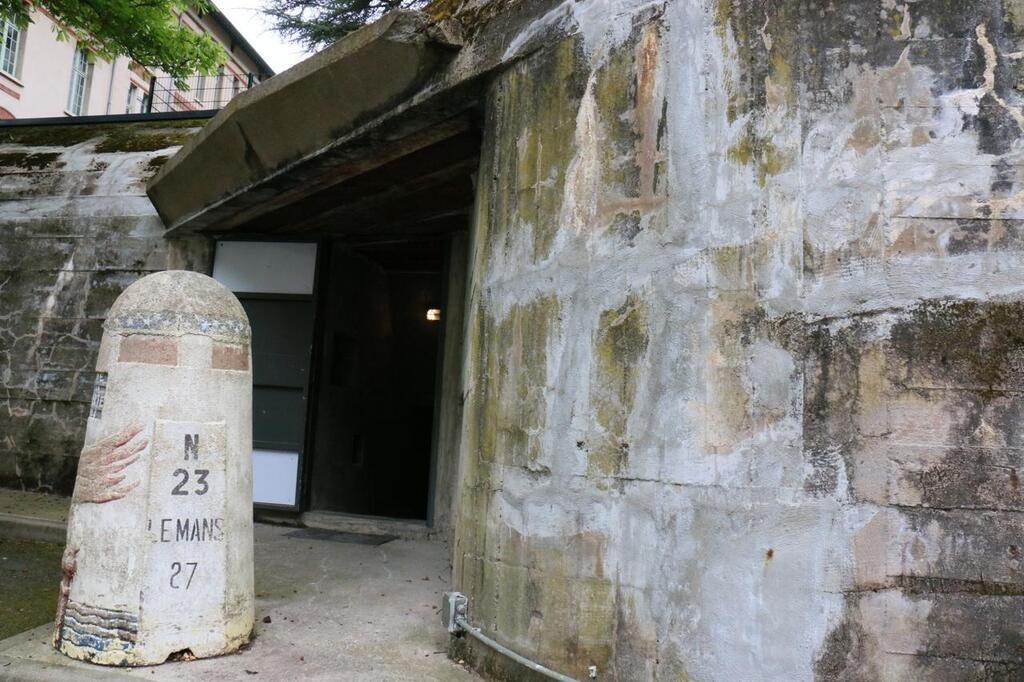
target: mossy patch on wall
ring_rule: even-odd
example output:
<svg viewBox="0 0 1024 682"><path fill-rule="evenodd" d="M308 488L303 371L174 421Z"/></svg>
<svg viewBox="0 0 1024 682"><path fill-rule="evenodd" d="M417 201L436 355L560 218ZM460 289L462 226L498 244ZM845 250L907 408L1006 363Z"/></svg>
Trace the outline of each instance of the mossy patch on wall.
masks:
<svg viewBox="0 0 1024 682"><path fill-rule="evenodd" d="M633 292L621 306L601 313L594 342L594 367L591 388L591 403L597 427L595 434L588 444L588 474L599 477L616 475L622 472L628 460L630 446L627 436L627 424L632 411L649 341L647 305L639 294Z"/></svg>
<svg viewBox="0 0 1024 682"><path fill-rule="evenodd" d="M132 122L104 123L0 126L0 144L11 144L29 147L70 147L92 139L110 139L108 151L132 151L133 140L137 137L150 139L145 145L151 149L159 149L164 147L152 147L157 141L178 140L166 146L181 144L205 124L206 118L194 119L185 118L173 120L143 120Z"/></svg>
<svg viewBox="0 0 1024 682"><path fill-rule="evenodd" d="M749 132L736 144L729 148L728 153L730 160L741 165L750 165L754 167L758 184L763 188L766 184L768 178L779 173L791 162L771 141Z"/></svg>
<svg viewBox="0 0 1024 682"><path fill-rule="evenodd" d="M434 0L422 9L427 14L435 21L454 19L471 33L478 31L492 19L524 0Z"/></svg>
<svg viewBox="0 0 1024 682"><path fill-rule="evenodd" d="M819 496L844 495L846 491L838 488L849 476L848 467L852 459L852 452L859 438L856 422L859 405L860 356L864 345L860 325L831 325L825 323L811 325L806 334L803 417L804 431L804 452L806 471L804 486L808 493Z"/></svg>
<svg viewBox="0 0 1024 682"><path fill-rule="evenodd" d="M530 469L545 468L540 462L542 452L540 438L545 426L550 382L547 373L547 353L551 337L555 333L561 304L557 297L542 297L529 302L514 304L502 319L490 323L487 335L488 350L485 362L484 409L480 423L482 455L485 459Z"/></svg>
<svg viewBox="0 0 1024 682"><path fill-rule="evenodd" d="M636 151L639 135L634 124L633 115L637 102L637 66L634 50L620 49L611 55L595 74L594 99L602 126L603 142L599 147L602 182L622 196L639 196L641 191L639 161Z"/></svg>
<svg viewBox="0 0 1024 682"><path fill-rule="evenodd" d="M107 133L101 142L96 145L96 153L129 152L155 151L183 145L194 134L195 130L190 128L178 129L139 131L127 127L122 129L115 129Z"/></svg>
<svg viewBox="0 0 1024 682"><path fill-rule="evenodd" d="M714 26L717 37L729 51L735 50L737 61L742 67L727 84L729 95L728 119L730 123L750 114L761 114L769 104L795 105L800 77L801 57L812 48L799 38L804 20L804 7L797 0L716 0L714 7Z"/></svg>
<svg viewBox="0 0 1024 682"><path fill-rule="evenodd" d="M929 300L923 302L911 312L910 316L894 325L890 337L890 344L901 367L899 380L909 389L928 390L939 387L968 386L984 392L999 390L1020 390L1024 384L1024 306L1019 302L983 302L968 300Z"/></svg>
<svg viewBox="0 0 1024 682"><path fill-rule="evenodd" d="M503 229L492 231L495 249L503 248L500 243L511 239L516 230L529 229L532 233L532 259L539 261L549 257L556 234L562 227L560 221L567 167L573 153L577 111L584 86L579 66L580 52L578 41L568 39L510 69L499 82L495 102L499 110L500 128L496 130L496 160L505 170L492 186L495 224Z"/></svg>
<svg viewBox="0 0 1024 682"><path fill-rule="evenodd" d="M60 154L52 152L38 152L34 153L24 152L9 152L0 154L0 167L10 168L16 171L36 171L46 169L56 169L64 164L60 160Z"/></svg>

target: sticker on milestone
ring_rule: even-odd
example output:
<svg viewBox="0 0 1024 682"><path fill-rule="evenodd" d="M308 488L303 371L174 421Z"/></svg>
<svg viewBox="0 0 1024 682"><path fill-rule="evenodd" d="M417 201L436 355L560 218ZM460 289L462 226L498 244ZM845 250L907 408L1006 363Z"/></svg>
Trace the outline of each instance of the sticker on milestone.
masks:
<svg viewBox="0 0 1024 682"><path fill-rule="evenodd" d="M90 409L90 418L98 419L102 418L107 382L107 373L96 373L95 380Z"/></svg>

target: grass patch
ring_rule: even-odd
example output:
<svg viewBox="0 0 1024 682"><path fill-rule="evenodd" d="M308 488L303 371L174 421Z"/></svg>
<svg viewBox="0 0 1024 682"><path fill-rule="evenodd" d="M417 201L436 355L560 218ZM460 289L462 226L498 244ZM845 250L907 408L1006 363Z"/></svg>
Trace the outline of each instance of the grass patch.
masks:
<svg viewBox="0 0 1024 682"><path fill-rule="evenodd" d="M63 546L55 544L33 541L0 539L0 640L52 621L55 615L60 577L60 562Z"/></svg>

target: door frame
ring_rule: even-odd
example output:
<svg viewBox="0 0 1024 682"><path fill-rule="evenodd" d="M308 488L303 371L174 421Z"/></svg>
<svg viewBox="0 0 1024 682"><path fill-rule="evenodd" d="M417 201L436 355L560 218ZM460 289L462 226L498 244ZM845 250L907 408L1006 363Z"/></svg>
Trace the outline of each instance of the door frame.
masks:
<svg viewBox="0 0 1024 682"><path fill-rule="evenodd" d="M301 495L302 472L308 444L307 426L309 409L309 395L312 371L310 367L312 360L312 350L308 356L306 379L302 388L304 405L303 425L301 432L301 439L298 445L294 498L295 505L253 501L254 508L270 509L297 512L301 511ZM313 310L312 322L315 330L316 310L315 287L313 294L287 294L248 292L239 292L234 295L241 302L249 300L280 301L307 301L311 303ZM257 447L254 437L253 442L253 449L263 449Z"/></svg>
<svg viewBox="0 0 1024 682"><path fill-rule="evenodd" d="M442 517L445 523L450 523L450 510L440 513L437 507L439 486L447 484L439 479L441 447L449 451L446 456L457 458L461 435L461 370L464 333L465 298L468 285L468 236L464 231L435 235L443 254L440 303L443 310L436 357L433 417L431 422L430 451L425 519L396 519L384 516L367 516L311 510L310 502L316 442L314 437L319 404L319 382L323 367L323 324L328 297L321 289L329 280L334 240L324 239L319 242L317 276L315 280L315 314L313 352L310 375L310 399L307 404L306 446L303 458L300 512L313 511L334 516L378 520L383 523L398 521L424 524L427 529L435 528ZM454 420L454 428L442 434L442 423L445 419ZM385 242L413 241L428 241L414 236L406 240L390 236ZM445 359L455 362L458 367L446 367ZM455 380L455 385L444 383ZM454 263L453 258L463 261Z"/></svg>
<svg viewBox="0 0 1024 682"><path fill-rule="evenodd" d="M307 462L311 445L310 434L310 414L316 411L310 409L315 396L317 373L317 369L314 364L318 357L317 349L319 342L318 333L320 321L320 280L324 255L324 240L319 238L290 238L278 236L247 234L213 238L213 256L210 260L210 270L209 274L212 278L216 255L216 243L222 242L299 243L316 244L316 251L311 294L292 294L249 292L232 292L238 300L302 300L311 302L313 311L312 341L309 353L308 371L303 391L305 410L301 444L298 454L296 477L295 504L291 505L253 501L254 510L260 510L298 514L305 510L305 483L306 469L311 469Z"/></svg>
<svg viewBox="0 0 1024 682"><path fill-rule="evenodd" d="M461 432L461 367L464 342L465 302L469 284L468 236L463 230L437 236L442 245L444 259L441 275L442 292L441 301L443 313L437 352L434 413L432 420L426 518L423 522L427 528L435 528L440 518L450 525L450 510L438 512L438 487L447 484L439 479L441 456L455 458L456 471ZM311 243L317 246L313 277L312 294L269 294L241 292L234 293L240 299L248 298L312 300L313 309L313 327L307 378L304 390L306 415L297 467L295 504L254 503L254 510L295 516L310 510L311 482L316 444L315 439L324 351L323 330L327 297L322 293L331 268L331 253L335 239L324 237L289 238L278 235L249 234L232 235L214 241L234 241L278 243ZM441 433L442 421L454 419L454 426ZM385 523L393 519L382 517L370 517ZM456 367L446 367L445 359L455 363ZM444 455L440 452L441 447L451 451ZM211 258L209 272L212 277L213 262ZM392 237L386 241L406 241ZM455 495L453 480L451 496ZM445 381L455 381L454 387ZM413 237L408 241L421 241ZM454 262L455 257L464 262Z"/></svg>

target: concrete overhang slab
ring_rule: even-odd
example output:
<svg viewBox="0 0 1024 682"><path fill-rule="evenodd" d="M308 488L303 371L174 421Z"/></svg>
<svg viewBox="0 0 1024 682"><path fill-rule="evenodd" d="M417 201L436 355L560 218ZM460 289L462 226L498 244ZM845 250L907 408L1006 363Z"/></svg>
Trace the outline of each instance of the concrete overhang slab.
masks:
<svg viewBox="0 0 1024 682"><path fill-rule="evenodd" d="M337 166L337 155L328 154L340 140L351 140L370 122L388 112L403 110L403 105L436 80L458 51L458 39L417 11L396 11L344 38L336 44L234 99L174 156L149 183L148 193L169 230L181 232L222 228L229 215L236 224L240 213L260 212L256 205L281 205L281 195L303 196L305 187L322 183L322 168L310 170L320 156L329 157L325 164ZM384 151L380 144L362 145L362 156ZM372 166L369 162L354 163L350 155L347 164L352 170ZM453 111L434 111L435 116L449 116L459 108L453 105ZM387 137L403 137L398 132Z"/></svg>

